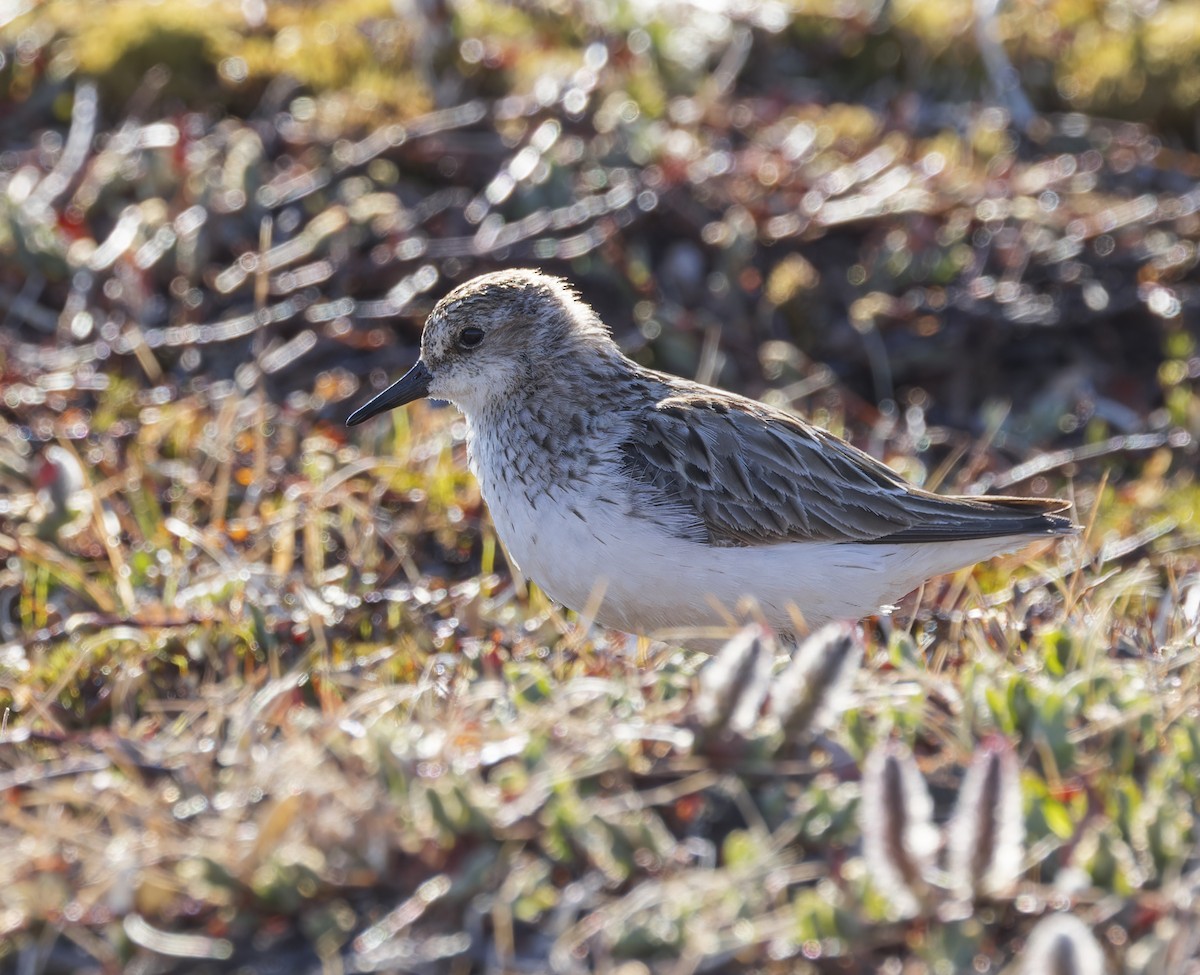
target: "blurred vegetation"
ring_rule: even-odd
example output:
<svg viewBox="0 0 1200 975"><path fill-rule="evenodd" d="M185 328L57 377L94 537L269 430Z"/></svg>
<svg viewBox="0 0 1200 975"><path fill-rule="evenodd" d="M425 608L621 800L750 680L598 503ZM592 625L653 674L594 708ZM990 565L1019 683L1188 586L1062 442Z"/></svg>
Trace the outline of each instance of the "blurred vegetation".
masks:
<svg viewBox="0 0 1200 975"><path fill-rule="evenodd" d="M1191 972L1200 961L1197 835L1200 753L1197 395L1200 5L1193 3L791 3L737 4L234 2L15 4L0 25L0 789L0 969L19 971L462 971ZM798 408L932 488L1071 494L1084 537L932 582L892 616L821 634L791 654L751 627L711 660L670 645L593 632L510 573L463 460L462 428L449 411L417 407L349 434L346 413L411 361L431 301L472 273L521 263L571 276L638 360Z"/></svg>
<svg viewBox="0 0 1200 975"><path fill-rule="evenodd" d="M116 107L154 97L179 100L185 106L251 110L273 81L283 76L317 94L330 121L349 126L379 123L380 118L406 118L428 109L430 94L413 70L413 35L386 0L287 4L209 2L149 3L133 0L102 4L70 0L41 4L4 28L18 54L7 82L7 96L20 101L35 85L81 77L95 79L106 105Z"/></svg>

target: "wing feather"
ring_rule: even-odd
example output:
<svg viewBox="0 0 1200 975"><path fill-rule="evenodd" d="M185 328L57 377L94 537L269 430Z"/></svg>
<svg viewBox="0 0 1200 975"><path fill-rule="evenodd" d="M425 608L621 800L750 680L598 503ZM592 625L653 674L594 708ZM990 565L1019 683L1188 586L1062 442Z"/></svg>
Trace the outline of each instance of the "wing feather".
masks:
<svg viewBox="0 0 1200 975"><path fill-rule="evenodd" d="M783 412L753 401L698 392L669 396L633 418L631 434L621 448L624 468L635 484L634 512L667 509L678 533L719 546L751 546L795 541L932 542L1014 535L1061 534L1075 530L1070 519L1059 514L1068 504L1056 499L938 496L909 484L887 466L832 435Z"/></svg>

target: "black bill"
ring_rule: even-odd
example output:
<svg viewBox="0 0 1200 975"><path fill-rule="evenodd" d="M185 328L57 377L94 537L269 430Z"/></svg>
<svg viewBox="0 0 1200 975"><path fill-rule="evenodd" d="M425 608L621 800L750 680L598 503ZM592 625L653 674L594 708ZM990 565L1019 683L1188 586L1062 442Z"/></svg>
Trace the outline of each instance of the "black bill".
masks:
<svg viewBox="0 0 1200 975"><path fill-rule="evenodd" d="M419 360L407 373L349 416L346 423L351 426L359 424L380 413L406 404L426 396L432 377L424 362Z"/></svg>

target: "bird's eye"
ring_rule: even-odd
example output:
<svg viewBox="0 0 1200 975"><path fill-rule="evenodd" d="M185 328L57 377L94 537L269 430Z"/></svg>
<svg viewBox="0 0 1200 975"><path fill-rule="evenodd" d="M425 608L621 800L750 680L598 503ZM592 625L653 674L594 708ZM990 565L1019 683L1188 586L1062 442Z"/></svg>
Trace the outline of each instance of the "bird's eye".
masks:
<svg viewBox="0 0 1200 975"><path fill-rule="evenodd" d="M483 329L477 326L467 326L460 331L457 338L457 343L460 348L465 349L472 349L480 345L484 337L484 333Z"/></svg>

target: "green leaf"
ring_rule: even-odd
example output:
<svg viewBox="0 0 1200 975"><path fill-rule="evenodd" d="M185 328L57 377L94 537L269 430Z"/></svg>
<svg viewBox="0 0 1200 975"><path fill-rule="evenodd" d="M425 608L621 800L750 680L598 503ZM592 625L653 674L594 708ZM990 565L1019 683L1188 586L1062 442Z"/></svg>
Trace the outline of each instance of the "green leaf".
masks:
<svg viewBox="0 0 1200 975"><path fill-rule="evenodd" d="M1068 840L1074 835L1075 828L1066 804L1047 796L1042 802L1040 807L1043 819L1052 833L1061 839Z"/></svg>

